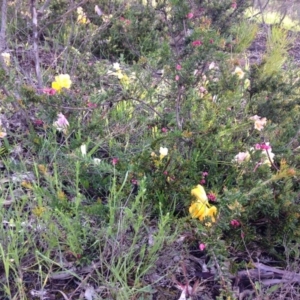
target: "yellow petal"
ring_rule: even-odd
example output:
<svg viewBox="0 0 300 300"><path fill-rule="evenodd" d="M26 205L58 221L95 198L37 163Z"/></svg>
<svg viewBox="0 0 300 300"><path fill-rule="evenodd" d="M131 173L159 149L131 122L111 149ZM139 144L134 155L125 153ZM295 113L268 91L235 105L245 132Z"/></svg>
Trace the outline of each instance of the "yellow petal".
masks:
<svg viewBox="0 0 300 300"><path fill-rule="evenodd" d="M208 199L205 191L203 187L199 184L198 186L197 184L197 187L191 190L191 195L195 197L197 200L198 201L202 202L204 204L208 203Z"/></svg>
<svg viewBox="0 0 300 300"><path fill-rule="evenodd" d="M215 222L216 221L215 217L217 214L217 208L215 206L211 206L211 207L207 209L207 211L206 216L210 217L212 222Z"/></svg>
<svg viewBox="0 0 300 300"><path fill-rule="evenodd" d="M199 202L196 202L192 203L189 209L190 215L191 213L192 218L199 218L201 221L202 216L205 215L206 210L207 208L205 204Z"/></svg>
<svg viewBox="0 0 300 300"><path fill-rule="evenodd" d="M61 86L57 83L59 82L54 81L53 83L52 81L52 88L59 92L61 90Z"/></svg>

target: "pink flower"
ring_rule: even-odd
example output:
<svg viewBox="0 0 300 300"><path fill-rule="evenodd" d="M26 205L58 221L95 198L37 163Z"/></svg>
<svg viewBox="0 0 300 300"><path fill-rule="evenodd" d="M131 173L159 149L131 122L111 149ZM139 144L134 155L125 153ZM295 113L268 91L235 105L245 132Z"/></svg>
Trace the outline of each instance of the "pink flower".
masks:
<svg viewBox="0 0 300 300"><path fill-rule="evenodd" d="M168 175L168 171L164 171L163 174L167 176Z"/></svg>
<svg viewBox="0 0 300 300"><path fill-rule="evenodd" d="M195 15L191 12L189 12L186 17L189 19L192 19L194 16Z"/></svg>
<svg viewBox="0 0 300 300"><path fill-rule="evenodd" d="M230 225L233 227L237 228L238 227L241 225L239 221L234 219L230 221Z"/></svg>
<svg viewBox="0 0 300 300"><path fill-rule="evenodd" d="M204 243L200 243L199 246L200 251L203 251L206 247L206 245Z"/></svg>
<svg viewBox="0 0 300 300"><path fill-rule="evenodd" d="M53 126L59 131L64 131L62 132L66 133L67 128L69 125L69 123L65 116L61 113L59 113L58 116L57 122L56 120L53 124Z"/></svg>
<svg viewBox="0 0 300 300"><path fill-rule="evenodd" d="M175 77L175 81L179 81L180 77L181 76L177 75Z"/></svg>
<svg viewBox="0 0 300 300"><path fill-rule="evenodd" d="M192 42L192 46L197 47L197 46L201 46L202 44L203 43L199 40L196 40Z"/></svg>
<svg viewBox="0 0 300 300"><path fill-rule="evenodd" d="M204 177L208 176L208 172L202 172L202 176Z"/></svg>
<svg viewBox="0 0 300 300"><path fill-rule="evenodd" d="M201 86L199 89L200 93L206 93L207 91L205 87Z"/></svg>
<svg viewBox="0 0 300 300"><path fill-rule="evenodd" d="M88 102L87 105L88 108L96 108L97 106L97 104L96 103Z"/></svg>
<svg viewBox="0 0 300 300"><path fill-rule="evenodd" d="M52 88L45 88L41 89L42 93L49 95L53 95L56 94L56 90Z"/></svg>
<svg viewBox="0 0 300 300"><path fill-rule="evenodd" d="M208 192L207 197L210 201L215 202L216 200L216 195L213 193L209 193Z"/></svg>
<svg viewBox="0 0 300 300"><path fill-rule="evenodd" d="M211 38L209 42L211 43L209 44L211 44L215 43L214 42L213 38L212 40Z"/></svg>
<svg viewBox="0 0 300 300"><path fill-rule="evenodd" d="M181 70L182 69L181 65L177 64L176 66L176 70Z"/></svg>
<svg viewBox="0 0 300 300"><path fill-rule="evenodd" d="M37 119L33 121L33 124L37 126L42 126L44 123L41 119Z"/></svg>
<svg viewBox="0 0 300 300"><path fill-rule="evenodd" d="M168 131L168 129L164 127L160 130L164 133L167 133Z"/></svg>
<svg viewBox="0 0 300 300"><path fill-rule="evenodd" d="M203 179L202 180L201 179L199 183L201 184L199 185L203 185L207 182Z"/></svg>
<svg viewBox="0 0 300 300"><path fill-rule="evenodd" d="M232 8L235 9L237 8L237 4L234 0L231 5Z"/></svg>
<svg viewBox="0 0 300 300"><path fill-rule="evenodd" d="M114 166L118 163L119 159L117 158L113 158L112 161L112 163Z"/></svg>
<svg viewBox="0 0 300 300"><path fill-rule="evenodd" d="M131 182L133 185L138 185L138 180L136 179L132 179Z"/></svg>

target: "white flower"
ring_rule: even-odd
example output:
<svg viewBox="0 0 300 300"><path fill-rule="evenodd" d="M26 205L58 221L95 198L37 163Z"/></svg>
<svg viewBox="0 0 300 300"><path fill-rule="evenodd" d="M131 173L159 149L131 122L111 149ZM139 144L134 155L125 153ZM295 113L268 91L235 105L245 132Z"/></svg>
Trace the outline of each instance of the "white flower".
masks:
<svg viewBox="0 0 300 300"><path fill-rule="evenodd" d="M101 159L97 158L93 158L93 161L95 165L99 165L101 163Z"/></svg>
<svg viewBox="0 0 300 300"><path fill-rule="evenodd" d="M233 162L235 162L239 164L240 164L245 161L249 161L250 157L250 153L247 151L245 152L240 152L234 157Z"/></svg>
<svg viewBox="0 0 300 300"><path fill-rule="evenodd" d="M168 148L164 147L160 147L159 154L160 152L160 160L161 160L166 156L168 155Z"/></svg>
<svg viewBox="0 0 300 300"><path fill-rule="evenodd" d="M85 144L84 144L80 146L82 156L86 156L87 152L87 149Z"/></svg>
<svg viewBox="0 0 300 300"><path fill-rule="evenodd" d="M162 157L164 157L168 155L168 148L164 147L160 147L160 148L159 152Z"/></svg>
<svg viewBox="0 0 300 300"><path fill-rule="evenodd" d="M275 155L272 151L272 150L271 146L268 150L262 150L262 164L268 164L266 165L271 166L273 164ZM270 146L269 143L266 143L266 145Z"/></svg>
<svg viewBox="0 0 300 300"><path fill-rule="evenodd" d="M117 70L117 71L121 69L120 66L120 64L118 63L113 63L113 69Z"/></svg>

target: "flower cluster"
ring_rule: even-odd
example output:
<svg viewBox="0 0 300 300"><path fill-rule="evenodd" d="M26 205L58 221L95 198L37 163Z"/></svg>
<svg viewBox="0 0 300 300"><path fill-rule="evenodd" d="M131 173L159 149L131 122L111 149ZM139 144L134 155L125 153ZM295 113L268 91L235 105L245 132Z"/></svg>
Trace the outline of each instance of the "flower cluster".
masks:
<svg viewBox="0 0 300 300"><path fill-rule="evenodd" d="M256 144L254 148L250 148L250 151L252 151L256 150L261 151L261 160L258 165L261 165L266 164L269 166L271 166L273 164L275 155L272 151L272 149L269 143L268 142L266 143ZM234 157L233 162L240 164L241 164L244 162L249 161L251 156L249 152L247 151L245 152L240 152Z"/></svg>
<svg viewBox="0 0 300 300"><path fill-rule="evenodd" d="M86 13L84 12L82 7L78 7L77 10L77 23L82 24L88 24L90 22L86 15Z"/></svg>
<svg viewBox="0 0 300 300"><path fill-rule="evenodd" d="M206 218L210 218L211 222L215 222L216 221L217 209L215 206L211 206L208 202L208 198L205 191L203 187L199 184L197 187L191 190L191 194L196 200L196 201L192 203L189 209L190 215L191 213L192 218L199 218L200 221L204 221ZM211 226L211 225L210 221L209 223L205 223L206 226Z"/></svg>

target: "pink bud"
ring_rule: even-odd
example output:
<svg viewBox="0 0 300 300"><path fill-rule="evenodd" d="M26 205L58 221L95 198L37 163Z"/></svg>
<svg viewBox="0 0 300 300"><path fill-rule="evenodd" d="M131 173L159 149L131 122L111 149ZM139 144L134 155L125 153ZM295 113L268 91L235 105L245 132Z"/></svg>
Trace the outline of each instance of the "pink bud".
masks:
<svg viewBox="0 0 300 300"><path fill-rule="evenodd" d="M196 40L192 42L192 46L196 47L197 46L201 46L202 44L203 43L199 40Z"/></svg>
<svg viewBox="0 0 300 300"><path fill-rule="evenodd" d="M176 81L179 81L180 78L179 75L176 75L175 78Z"/></svg>
<svg viewBox="0 0 300 300"><path fill-rule="evenodd" d="M119 159L117 158L113 158L112 161L112 163L114 166L118 163Z"/></svg>
<svg viewBox="0 0 300 300"><path fill-rule="evenodd" d="M194 16L195 15L191 12L190 11L187 15L188 20L189 19L192 19Z"/></svg>
<svg viewBox="0 0 300 300"><path fill-rule="evenodd" d="M204 243L200 243L199 246L200 251L203 251L206 247L206 245Z"/></svg>
<svg viewBox="0 0 300 300"><path fill-rule="evenodd" d="M164 133L167 133L168 131L168 129L164 127L160 130Z"/></svg>
<svg viewBox="0 0 300 300"><path fill-rule="evenodd" d="M210 201L215 202L216 200L216 195L212 193L208 193L207 196Z"/></svg>
<svg viewBox="0 0 300 300"><path fill-rule="evenodd" d="M237 220L234 219L230 221L231 226L232 226L236 228L240 226L240 222Z"/></svg>
<svg viewBox="0 0 300 300"><path fill-rule="evenodd" d="M177 64L176 66L176 70L181 70L182 69L181 65Z"/></svg>
<svg viewBox="0 0 300 300"><path fill-rule="evenodd" d="M209 173L207 172L202 172L202 176L205 177L209 175Z"/></svg>
<svg viewBox="0 0 300 300"><path fill-rule="evenodd" d="M203 185L207 182L203 179L201 181L200 179L200 184Z"/></svg>

